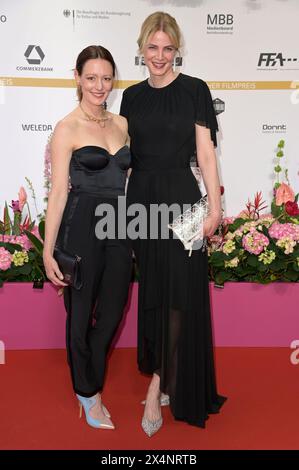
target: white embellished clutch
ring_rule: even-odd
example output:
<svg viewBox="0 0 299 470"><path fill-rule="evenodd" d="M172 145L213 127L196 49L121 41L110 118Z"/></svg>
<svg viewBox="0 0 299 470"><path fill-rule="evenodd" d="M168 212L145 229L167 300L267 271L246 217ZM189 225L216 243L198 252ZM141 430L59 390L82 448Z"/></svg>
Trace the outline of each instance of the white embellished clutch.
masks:
<svg viewBox="0 0 299 470"><path fill-rule="evenodd" d="M189 250L189 256L191 256L194 242L198 240L198 247L200 247L204 244L203 229L203 223L209 212L208 202L205 196L197 202L179 216L170 224L168 226L182 242L186 250Z"/></svg>

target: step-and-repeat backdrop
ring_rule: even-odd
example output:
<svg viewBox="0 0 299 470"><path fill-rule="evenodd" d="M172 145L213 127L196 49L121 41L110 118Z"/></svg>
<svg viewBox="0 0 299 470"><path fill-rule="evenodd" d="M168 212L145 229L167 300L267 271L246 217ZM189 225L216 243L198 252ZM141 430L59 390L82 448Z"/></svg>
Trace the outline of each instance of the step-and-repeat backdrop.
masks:
<svg viewBox="0 0 299 470"><path fill-rule="evenodd" d="M50 0L0 0L0 129L1 133L0 166L0 210L2 214L5 200L17 199L17 193L20 186L28 187L25 176L33 183L39 213L44 209L44 157L46 145L56 122L73 109L77 104L73 78L73 70L77 54L89 44L102 44L112 52L118 67L118 80L109 101L109 110L118 113L123 89L133 83L146 78L146 69L140 64L136 42L141 24L147 15L158 10L167 11L177 19L185 37L180 70L184 73L202 78L209 84L217 111L220 131L217 152L222 183L225 188L225 210L227 215L236 215L256 191L262 191L265 199L270 202L274 176L275 149L280 138L285 140L285 164L288 168L290 181L297 193L299 189L299 128L299 35L298 28L299 0L139 0Z"/></svg>

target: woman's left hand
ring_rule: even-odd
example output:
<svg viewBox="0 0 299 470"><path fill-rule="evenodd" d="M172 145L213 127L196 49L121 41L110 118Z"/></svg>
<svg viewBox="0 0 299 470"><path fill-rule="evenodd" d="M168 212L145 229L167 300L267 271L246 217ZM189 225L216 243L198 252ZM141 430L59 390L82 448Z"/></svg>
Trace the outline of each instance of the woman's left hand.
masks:
<svg viewBox="0 0 299 470"><path fill-rule="evenodd" d="M211 237L214 233L218 227L221 221L221 214L219 213L212 213L205 219L204 224L203 231L204 237Z"/></svg>

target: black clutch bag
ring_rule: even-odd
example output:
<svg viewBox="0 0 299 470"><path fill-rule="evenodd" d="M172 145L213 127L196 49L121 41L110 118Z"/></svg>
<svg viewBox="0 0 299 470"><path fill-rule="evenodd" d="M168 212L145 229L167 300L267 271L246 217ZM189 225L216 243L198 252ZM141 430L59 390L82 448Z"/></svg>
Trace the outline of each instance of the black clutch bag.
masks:
<svg viewBox="0 0 299 470"><path fill-rule="evenodd" d="M64 276L63 281L77 290L80 290L83 284L82 273L81 258L77 255L70 254L58 246L55 246L53 256L57 262L60 270Z"/></svg>

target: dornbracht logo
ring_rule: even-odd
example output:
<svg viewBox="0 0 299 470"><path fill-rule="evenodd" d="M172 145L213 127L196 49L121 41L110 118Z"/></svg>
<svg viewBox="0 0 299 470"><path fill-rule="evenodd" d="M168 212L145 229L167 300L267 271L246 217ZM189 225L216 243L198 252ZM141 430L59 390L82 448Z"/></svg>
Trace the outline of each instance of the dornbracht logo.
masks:
<svg viewBox="0 0 299 470"><path fill-rule="evenodd" d="M262 132L265 133L286 133L287 129L287 125L285 123L275 124L263 123L262 126Z"/></svg>

